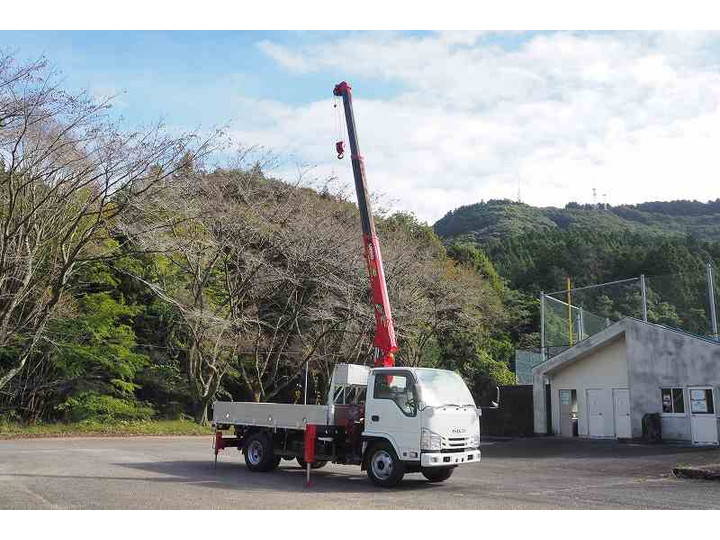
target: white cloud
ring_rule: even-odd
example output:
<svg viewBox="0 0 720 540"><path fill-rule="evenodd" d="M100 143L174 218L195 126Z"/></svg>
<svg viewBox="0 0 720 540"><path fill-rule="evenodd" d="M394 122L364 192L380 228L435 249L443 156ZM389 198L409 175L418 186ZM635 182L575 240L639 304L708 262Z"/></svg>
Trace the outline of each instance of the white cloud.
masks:
<svg viewBox="0 0 720 540"><path fill-rule="evenodd" d="M257 43L258 48L282 66L293 71L300 72L308 70L309 68L302 54L297 53L287 49L287 48L266 40Z"/></svg>
<svg viewBox="0 0 720 540"><path fill-rule="evenodd" d="M398 209L410 210L431 223L456 206L499 197L515 198L520 185L523 201L538 205L562 205L571 200L590 202L594 186L614 203L677 198L718 198L717 177L720 166L720 75L717 64L720 35L712 33L553 33L536 35L514 46L504 46L502 34L444 33L418 37L394 33L363 33L295 50L267 41L258 45L274 61L294 73L344 72L351 79L389 81L403 89L396 96L382 100L364 99L362 87L354 87L357 123L371 189L388 194ZM336 130L329 98L293 107L273 102L246 102L259 121L236 133L244 142L264 144L317 166L317 174L334 174L351 183L350 164L332 157Z"/></svg>

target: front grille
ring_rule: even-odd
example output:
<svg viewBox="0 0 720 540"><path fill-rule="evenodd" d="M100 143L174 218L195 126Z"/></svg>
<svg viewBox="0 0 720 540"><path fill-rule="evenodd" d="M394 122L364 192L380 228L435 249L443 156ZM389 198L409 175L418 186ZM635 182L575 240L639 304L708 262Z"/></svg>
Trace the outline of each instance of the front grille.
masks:
<svg viewBox="0 0 720 540"><path fill-rule="evenodd" d="M465 437L452 437L448 438L443 438L442 443L442 452L461 452L469 447L469 438Z"/></svg>
<svg viewBox="0 0 720 540"><path fill-rule="evenodd" d="M442 450L441 448L441 453L460 453L465 452L466 448L443 448Z"/></svg>

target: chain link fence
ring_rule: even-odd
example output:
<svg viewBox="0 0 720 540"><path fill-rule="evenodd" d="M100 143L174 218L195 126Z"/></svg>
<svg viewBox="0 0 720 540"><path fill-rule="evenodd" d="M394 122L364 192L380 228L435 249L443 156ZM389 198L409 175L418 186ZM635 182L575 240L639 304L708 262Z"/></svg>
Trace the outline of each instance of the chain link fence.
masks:
<svg viewBox="0 0 720 540"><path fill-rule="evenodd" d="M515 369L517 384L533 384L532 369L543 362L545 360L543 355L539 351L519 350L519 349L515 351Z"/></svg>
<svg viewBox="0 0 720 540"><path fill-rule="evenodd" d="M717 308L720 297L720 285L716 266L708 264L705 271L650 276L646 275L583 287L569 287L565 290L540 294L541 324L541 350L515 350L515 371L518 384L532 384L532 369L536 366L626 317L631 317L681 330L691 334L719 340Z"/></svg>
<svg viewBox="0 0 720 540"><path fill-rule="evenodd" d="M695 335L718 339L717 306L720 290L716 269L708 263L704 272L692 272L652 276L643 276L583 287L569 287L565 290L541 294L541 358L550 358L581 341L601 331L617 321L628 316L682 330Z"/></svg>

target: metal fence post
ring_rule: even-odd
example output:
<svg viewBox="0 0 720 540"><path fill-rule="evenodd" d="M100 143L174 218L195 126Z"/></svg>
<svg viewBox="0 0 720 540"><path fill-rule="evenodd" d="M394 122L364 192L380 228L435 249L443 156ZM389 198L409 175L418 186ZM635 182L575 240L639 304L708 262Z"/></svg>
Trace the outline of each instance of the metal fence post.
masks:
<svg viewBox="0 0 720 540"><path fill-rule="evenodd" d="M545 305L544 298L545 296L543 290L540 293L540 328L541 354L544 362L546 358L545 341Z"/></svg>
<svg viewBox="0 0 720 540"><path fill-rule="evenodd" d="M707 262L707 272L708 294L710 310L711 325L712 335L714 339L718 340L720 337L718 334L718 326L716 310L713 271L711 264Z"/></svg>
<svg viewBox="0 0 720 540"><path fill-rule="evenodd" d="M640 280L641 290L643 309L643 321L647 322L648 318L647 313L647 301L646 288L645 275L641 273Z"/></svg>

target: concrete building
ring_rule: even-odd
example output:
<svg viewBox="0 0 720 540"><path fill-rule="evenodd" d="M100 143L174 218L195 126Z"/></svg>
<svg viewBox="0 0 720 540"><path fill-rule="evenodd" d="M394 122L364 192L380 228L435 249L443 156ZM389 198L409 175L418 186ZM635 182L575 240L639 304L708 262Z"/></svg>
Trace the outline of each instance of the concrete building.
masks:
<svg viewBox="0 0 720 540"><path fill-rule="evenodd" d="M663 440L689 441L698 444L717 444L720 422L720 343L663 326L644 322L633 318L626 318L579 343L533 369L535 433L596 438L640 438L642 434L642 419L646 413L660 413Z"/></svg>

